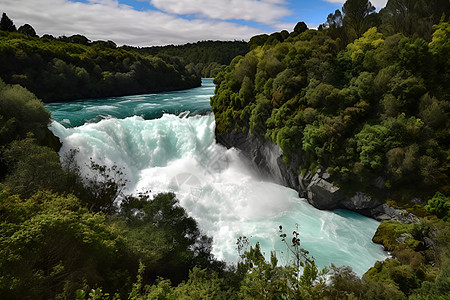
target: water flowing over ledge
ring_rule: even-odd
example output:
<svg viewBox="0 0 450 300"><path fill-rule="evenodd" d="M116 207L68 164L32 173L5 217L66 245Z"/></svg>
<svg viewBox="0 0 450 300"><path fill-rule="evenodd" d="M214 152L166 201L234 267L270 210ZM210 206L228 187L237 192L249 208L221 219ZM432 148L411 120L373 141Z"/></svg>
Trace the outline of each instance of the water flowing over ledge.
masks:
<svg viewBox="0 0 450 300"><path fill-rule="evenodd" d="M309 251L321 267L333 263L337 265L350 265L358 274L362 274L377 261L387 257L381 246L372 243L371 239L379 223L373 220L352 212L343 210L329 211L321 211L314 208L304 199L299 198L296 191L264 180L250 166L235 148L228 149L216 143L214 134L215 124L213 114L180 117L172 114L164 114L161 118L149 120L137 116L120 119L111 118L70 128L65 127L56 121L52 123L51 130L61 139L63 146L60 153L64 155L71 147L80 149L77 160L83 167L91 156L96 161L110 166L114 164L125 169L128 181L127 192L136 192L149 190L153 193L171 191L176 193L181 205L187 210L188 214L196 219L204 232L214 238L213 252L216 256L229 262L237 262L236 239L243 235L249 237L252 244L259 240L262 249L267 255L274 249L282 263L288 259L286 249L281 242L277 230L280 224L287 230L295 230L295 224L299 225L302 247Z"/></svg>

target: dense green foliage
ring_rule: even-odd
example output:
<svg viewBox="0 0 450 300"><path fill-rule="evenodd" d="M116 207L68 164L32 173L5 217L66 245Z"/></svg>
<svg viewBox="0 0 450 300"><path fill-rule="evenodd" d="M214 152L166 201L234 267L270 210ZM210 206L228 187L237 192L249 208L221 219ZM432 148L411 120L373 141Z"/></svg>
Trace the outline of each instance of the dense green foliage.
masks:
<svg viewBox="0 0 450 300"><path fill-rule="evenodd" d="M0 30L5 31L13 32L16 31L16 28L13 22L6 14L7 13L3 13L0 22Z"/></svg>
<svg viewBox="0 0 450 300"><path fill-rule="evenodd" d="M144 274L146 280L153 280L162 275L176 283L187 278L190 269L196 266L218 270L223 269L223 264L215 261L210 253L212 240L201 233L195 220L188 216L180 206L174 194L158 194L151 198L144 195L126 196L121 193L125 183L121 170L116 167L109 168L92 162L90 167L94 177L83 178L74 160L75 150L62 165L56 149L48 147L58 140L46 129L51 117L41 101L29 91L17 85L7 85L0 81L0 116L1 124L0 157L2 164L0 192L0 293L3 299L27 299L74 298L76 289L94 289L100 286L106 291L124 296L129 292L140 261L148 267ZM120 195L122 199L120 205L116 201Z"/></svg>
<svg viewBox="0 0 450 300"><path fill-rule="evenodd" d="M219 71L222 66L227 65L231 62L233 58L239 55L245 55L248 51L248 46L246 42L240 41L203 41L195 43L190 43L183 45L175 45L148 47L136 49L139 53L147 55L155 55L162 58L169 56L180 58L187 69L204 78L214 77Z"/></svg>
<svg viewBox="0 0 450 300"><path fill-rule="evenodd" d="M38 192L30 198L23 200L17 196L9 196L7 191L2 188L1 211L1 259L0 266L3 275L0 281L0 292L5 299L22 298L51 298L60 293L73 293L75 288L79 288L85 284L108 284L121 278L113 278L119 275L120 260L127 256L124 244L125 240L120 236L118 229L112 226L108 226L103 215L92 213L81 207L79 200L72 196L65 197L47 192Z"/></svg>
<svg viewBox="0 0 450 300"><path fill-rule="evenodd" d="M342 9L329 14L325 23L319 26L319 30L326 29L328 35L343 45L347 44L358 38L371 27L377 26L383 34L387 36L399 33L409 37L418 36L430 42L433 31L433 25L438 23L443 16L449 16L450 8L450 3L445 0L434 0L430 1L416 0L389 0L384 8L379 11L379 13L375 13L373 5L368 0L352 0L345 3Z"/></svg>
<svg viewBox="0 0 450 300"><path fill-rule="evenodd" d="M45 144L50 139L49 136L53 136L47 127L50 121L50 113L44 107L39 99L35 95L19 85L9 85L0 80L0 144L4 145L9 143L16 139L26 138L27 133L31 132L40 144Z"/></svg>
<svg viewBox="0 0 450 300"><path fill-rule="evenodd" d="M38 144L49 146L56 150L59 149L59 141L50 131L47 127L50 121L50 114L43 106L41 101L33 94L24 88L18 85L7 85L0 78L0 145L6 145L17 139L24 139L28 134L32 134L36 140ZM2 149L0 149L0 178L6 175L7 170L7 166L3 158Z"/></svg>
<svg viewBox="0 0 450 300"><path fill-rule="evenodd" d="M448 254L450 249L448 240L450 225L441 221L429 220L421 223L408 225L395 222L383 223L374 239L400 240L391 244L394 248L389 248L399 259L390 258L382 262L377 262L361 279L348 267L337 267L333 265L320 271L304 249L300 249L300 240L294 231L295 244L287 243L287 248L292 251L293 256L283 258L292 261L285 266L279 266L277 258L273 252L268 262L262 253L258 242L253 248L243 236L238 241L238 249L243 252L236 269L222 274L195 267L191 271L187 280L177 285L172 285L171 280L158 279L155 283L147 285L143 281L144 264L140 266L137 278L127 298L136 300L147 299L368 299L447 299L450 294L450 278ZM110 295L106 295L100 288L92 291L78 290L78 299L111 299ZM287 237L284 233L280 237ZM416 247L420 244L420 250Z"/></svg>
<svg viewBox="0 0 450 300"><path fill-rule="evenodd" d="M3 89L11 92L3 94L3 104L19 101L21 109L32 115L42 115L33 127L26 129L13 126L14 122L5 123L2 130L10 133L11 139L2 141L2 159L10 167L0 186L0 294L6 299L170 299L404 299L445 299L449 293L449 225L443 221L433 220L410 225L393 222L383 222L373 240L385 245L398 260L392 259L378 263L361 279L347 267L332 267L320 271L306 249L302 249L298 232L294 231L291 239L280 229L280 238L286 243L289 263L285 266L280 266L274 254L267 262L258 244L251 248L245 237L238 240L237 247L241 260L236 267L226 267L211 256L211 239L201 234L197 224L180 206L174 194L124 196L121 192L125 182L118 167L107 168L91 161L92 179L81 178L79 167L74 164L72 152L62 166L54 149L38 144L31 132L44 128L49 119L42 103L30 92L17 86L3 85ZM430 211L440 216L447 200L438 194L429 201ZM120 206L115 201L118 195L123 197ZM1 118L6 118L8 110L2 110Z"/></svg>
<svg viewBox="0 0 450 300"><path fill-rule="evenodd" d="M6 83L18 83L34 93L45 102L70 100L83 98L128 95L170 90L184 89L200 85L200 77L187 70L178 58L170 56L145 56L128 47L118 47L111 41L106 42L102 41L91 42L85 36L77 35L55 39L50 36L36 37L33 27L25 25L19 28L19 32L0 31L0 76Z"/></svg>
<svg viewBox="0 0 450 300"><path fill-rule="evenodd" d="M1 227L0 232L0 267L2 274L0 281L0 293L4 299L53 298L59 294L69 297L74 294L76 289L101 287L111 292L126 293L131 285L130 275L135 273L140 259L147 267L146 278L166 277L178 282L186 277L189 269L195 266L211 267L210 246L211 240L200 235L196 222L180 207L173 194L160 194L151 199L146 199L142 209L133 210L137 216L110 215L90 211L74 195L63 196L42 190L25 200L16 195L11 195L2 186L0 200Z"/></svg>
<svg viewBox="0 0 450 300"><path fill-rule="evenodd" d="M450 3L446 0L435 0L431 1L415 0L404 1L402 0L390 0L380 12L380 16L382 21L382 30L388 33L400 32L407 36L412 36L416 34L429 41L431 38L433 31L433 24L437 24L444 14L448 18L450 9Z"/></svg>
<svg viewBox="0 0 450 300"><path fill-rule="evenodd" d="M393 286L412 299L446 299L450 294L450 278L449 274L450 260L450 227L449 222L427 218L419 223L411 224L404 224L393 221L385 221L379 227L373 238L374 242L383 244L387 250L389 250L396 259L388 259L383 262L378 262L364 275L371 280Z"/></svg>
<svg viewBox="0 0 450 300"><path fill-rule="evenodd" d="M217 94L211 102L216 115L218 136L232 130L242 130L258 137L271 139L283 149L286 161L299 171L312 170L319 165L327 165L338 183L350 186L380 175L387 179L384 188L394 196L406 191L405 196L427 194L428 205L413 207L423 218L419 224L404 224L392 221L383 222L374 237L375 242L383 244L393 258L378 262L361 279L347 267L331 267L320 271L306 249L301 248L300 236L296 230L290 237L280 229L280 237L287 247L287 266L280 266L274 253L267 262L258 244L251 247L244 236L236 243L240 260L236 267L228 267L211 256L211 238L202 235L195 220L188 216L173 194L125 196L121 193L125 183L120 169L90 162L93 177L83 178L74 158L75 149L62 164L57 153L59 142L47 129L50 116L39 99L25 88L0 82L0 267L0 294L3 299L325 299L447 299L450 295L450 240L448 183L449 81L449 23L444 19L435 27L431 38L407 26L412 15L419 24L432 25L440 11L429 10L428 15L420 16L416 7L423 1L407 1L405 20L389 19L386 12L397 13L399 2L390 0L380 20L372 11L369 1L347 1L344 15L338 11L328 17L326 29L320 31L308 30L301 21L291 33L285 32L252 38L250 54L235 58L217 77ZM169 66L173 59L145 57L129 49L117 49L112 42L91 43L81 35L53 40L50 36L38 39L26 25L21 33L0 32L2 68L6 60L3 54L29 72L9 74L17 82L37 78L41 66L49 79L67 87L78 74L97 74L115 77L137 76L130 67L156 63L161 69L170 68L174 74L186 74L182 62L175 60L179 67ZM358 4L364 4L362 14L351 13ZM427 1L427 7L433 8L438 1ZM379 29L369 26L373 22L381 22ZM48 63L61 67L57 74ZM5 17L1 26L11 25Z"/></svg>
<svg viewBox="0 0 450 300"><path fill-rule="evenodd" d="M410 200L413 195L427 199L438 190L445 194L450 193L448 161L449 105L449 46L450 28L446 18L434 26L431 40L422 39L417 32L412 37L399 33L380 32L377 27L367 28L375 17L369 1L346 1L343 18L340 12L330 16L328 28L320 30L307 30L302 33L293 32L287 35L280 33L265 37L257 36L250 41L252 51L243 57L238 57L222 72L215 79L217 88L211 104L216 117L216 133L218 137L234 130L246 132L272 141L280 146L283 151L285 161L295 173L313 171L319 166L325 166L332 175L332 180L345 189L365 191L384 198L392 198L398 201ZM381 192L371 185L380 176L385 179ZM401 17L396 15L380 24L380 29L387 26ZM444 5L439 12L449 12ZM438 12L428 17L435 19ZM394 3L389 0L388 9Z"/></svg>
<svg viewBox="0 0 450 300"><path fill-rule="evenodd" d="M443 219L445 221L450 221L450 197L446 197L441 193L437 191L433 198L430 199L425 207L430 213L434 214L438 217Z"/></svg>
<svg viewBox="0 0 450 300"><path fill-rule="evenodd" d="M17 30L12 20L3 14L0 29L0 78L9 83L21 84L45 102L62 101L84 98L128 95L170 90L184 89L200 85L200 77L214 77L224 65L228 65L236 55L245 55L248 51L247 42L204 41L185 45L137 48L129 46L118 47L113 41L91 41L83 35L61 36L57 38L47 34L39 38L31 25L25 23Z"/></svg>

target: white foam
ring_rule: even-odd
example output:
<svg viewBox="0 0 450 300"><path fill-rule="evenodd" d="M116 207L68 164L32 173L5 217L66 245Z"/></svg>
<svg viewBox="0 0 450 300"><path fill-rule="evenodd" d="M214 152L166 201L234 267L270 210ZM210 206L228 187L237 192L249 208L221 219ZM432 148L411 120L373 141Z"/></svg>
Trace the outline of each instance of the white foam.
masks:
<svg viewBox="0 0 450 300"><path fill-rule="evenodd" d="M275 249L280 256L280 261L288 261L286 248L281 242L277 231L279 225L283 225L289 235L295 228L295 224L299 224L300 238L305 249L309 250L321 267L333 263L337 265L347 264L352 266L357 273L362 274L377 260L383 260L386 256L380 246L372 243L371 239L379 222L343 210L337 213L318 210L309 205L305 199L300 199L295 191L273 183L261 181L247 166L235 149L227 149L215 143L213 115L186 117L165 114L161 119L145 120L137 116L120 120L110 119L69 129L55 122L51 126L52 131L61 138L63 145L60 153L65 153L71 148L79 148L80 152L77 159L83 166L91 157L97 162L109 165L115 164L125 169L128 182L127 191L131 193L151 190L154 193L169 191L174 191L188 214L197 220L201 229L214 239L213 251L216 256L229 262L237 261L236 239L240 236L249 236L252 243L259 241L264 252L268 253Z"/></svg>

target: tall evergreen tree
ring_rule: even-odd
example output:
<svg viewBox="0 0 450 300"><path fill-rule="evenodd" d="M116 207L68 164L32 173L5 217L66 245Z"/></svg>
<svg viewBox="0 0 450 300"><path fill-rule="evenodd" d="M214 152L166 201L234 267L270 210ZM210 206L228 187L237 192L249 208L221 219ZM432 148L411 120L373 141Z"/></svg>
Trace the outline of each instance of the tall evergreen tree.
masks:
<svg viewBox="0 0 450 300"><path fill-rule="evenodd" d="M342 7L342 11L344 15L343 21L345 26L352 31L356 35L355 38L361 37L363 33L367 30L365 22L368 16L374 12L375 8L370 1L366 0L347 0Z"/></svg>
<svg viewBox="0 0 450 300"><path fill-rule="evenodd" d="M0 21L0 30L5 31L13 32L17 30L13 22L6 14L7 13L3 13L2 17Z"/></svg>
<svg viewBox="0 0 450 300"><path fill-rule="evenodd" d="M341 11L337 9L334 14L332 13L329 14L327 18L326 24L327 28L338 28L342 27L343 23L343 17Z"/></svg>
<svg viewBox="0 0 450 300"><path fill-rule="evenodd" d="M433 24L437 24L443 16L448 17L450 13L450 1L446 0L431 0L427 1L423 0L389 0L387 3L385 8L380 11L380 13L383 23L383 33L392 34L396 32L400 32L405 35L410 36L417 34L421 37L429 41L431 40L432 28Z"/></svg>

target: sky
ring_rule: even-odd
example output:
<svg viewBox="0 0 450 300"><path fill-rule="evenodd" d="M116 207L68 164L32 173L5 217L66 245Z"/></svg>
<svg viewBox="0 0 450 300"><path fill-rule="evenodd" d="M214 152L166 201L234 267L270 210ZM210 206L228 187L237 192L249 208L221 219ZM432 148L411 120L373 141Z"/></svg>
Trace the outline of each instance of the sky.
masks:
<svg viewBox="0 0 450 300"><path fill-rule="evenodd" d="M27 23L33 26L38 35L50 34L55 36L81 34L92 40L113 40L117 45L147 46L175 44L176 45L205 40L249 40L252 36L264 33L268 34L285 29L291 32L297 22L303 21L311 28L315 28L326 21L327 15L342 7L345 0L185 0L0 0L0 12L5 12L17 27ZM387 0L371 0L372 3L378 10L386 5Z"/></svg>

